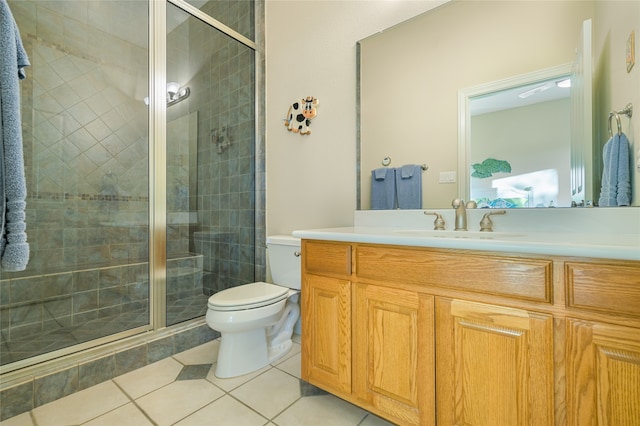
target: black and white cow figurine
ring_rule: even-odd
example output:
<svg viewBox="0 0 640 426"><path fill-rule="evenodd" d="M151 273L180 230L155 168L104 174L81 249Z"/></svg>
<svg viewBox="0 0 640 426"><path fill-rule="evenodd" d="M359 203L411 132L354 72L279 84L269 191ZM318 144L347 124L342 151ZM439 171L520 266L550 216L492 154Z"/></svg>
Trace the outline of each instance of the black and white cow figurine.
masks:
<svg viewBox="0 0 640 426"><path fill-rule="evenodd" d="M299 102L297 101L290 106L285 121L285 125L289 131L303 135L312 133L309 127L311 123L311 119L317 115L316 107L319 103L318 99L311 96L306 97Z"/></svg>

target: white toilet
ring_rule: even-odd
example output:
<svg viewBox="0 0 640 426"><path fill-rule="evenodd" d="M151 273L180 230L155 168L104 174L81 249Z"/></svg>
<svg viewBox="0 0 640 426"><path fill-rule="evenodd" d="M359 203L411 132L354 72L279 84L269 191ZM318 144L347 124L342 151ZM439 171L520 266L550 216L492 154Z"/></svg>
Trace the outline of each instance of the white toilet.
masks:
<svg viewBox="0 0 640 426"><path fill-rule="evenodd" d="M300 309L297 300L301 286L300 253L300 239L289 236L272 236L267 238L268 258L274 284L258 282L225 289L209 297L206 319L208 325L221 333L219 350L215 375L220 378L226 378L238 376L257 370L275 361L288 353L292 346L291 339L294 327L300 315Z"/></svg>

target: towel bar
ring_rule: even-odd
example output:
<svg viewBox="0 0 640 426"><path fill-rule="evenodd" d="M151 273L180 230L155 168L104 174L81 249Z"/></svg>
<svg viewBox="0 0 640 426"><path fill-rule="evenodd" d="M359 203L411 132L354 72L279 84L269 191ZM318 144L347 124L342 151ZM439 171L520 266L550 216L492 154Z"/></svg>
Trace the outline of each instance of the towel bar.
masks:
<svg viewBox="0 0 640 426"><path fill-rule="evenodd" d="M391 163L391 159L390 157L386 157L382 160L381 164L386 167L387 165L388 167ZM429 167L427 164L423 164L420 166L422 171L427 171Z"/></svg>

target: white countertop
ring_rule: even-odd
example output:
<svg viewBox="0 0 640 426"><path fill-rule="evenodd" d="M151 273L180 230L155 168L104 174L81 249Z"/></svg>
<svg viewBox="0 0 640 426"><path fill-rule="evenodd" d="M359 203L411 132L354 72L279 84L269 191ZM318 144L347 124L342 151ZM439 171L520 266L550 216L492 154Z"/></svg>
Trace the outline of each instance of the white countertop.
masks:
<svg viewBox="0 0 640 426"><path fill-rule="evenodd" d="M456 231L433 231L426 229L413 229L393 227L355 226L347 227L301 230L293 231L293 236L305 239L328 240L348 242L459 249L481 250L514 253L525 253L549 255L590 257L614 259L640 260L640 237L636 234L603 234L589 235L581 233L533 232L498 232Z"/></svg>

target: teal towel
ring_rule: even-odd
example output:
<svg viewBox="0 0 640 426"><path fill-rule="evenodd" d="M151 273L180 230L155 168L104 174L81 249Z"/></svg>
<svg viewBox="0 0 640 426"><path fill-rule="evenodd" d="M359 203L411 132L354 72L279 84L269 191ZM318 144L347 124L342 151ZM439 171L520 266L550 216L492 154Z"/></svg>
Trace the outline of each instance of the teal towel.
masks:
<svg viewBox="0 0 640 426"><path fill-rule="evenodd" d="M27 242L25 218L26 183L25 179L20 110L20 93L19 80L25 77L24 68L30 64L22 43L17 26L6 0L0 0L0 103L2 130L0 134L0 148L3 154L0 160L0 211L0 267L7 271L21 271L26 268L29 258L29 246Z"/></svg>

